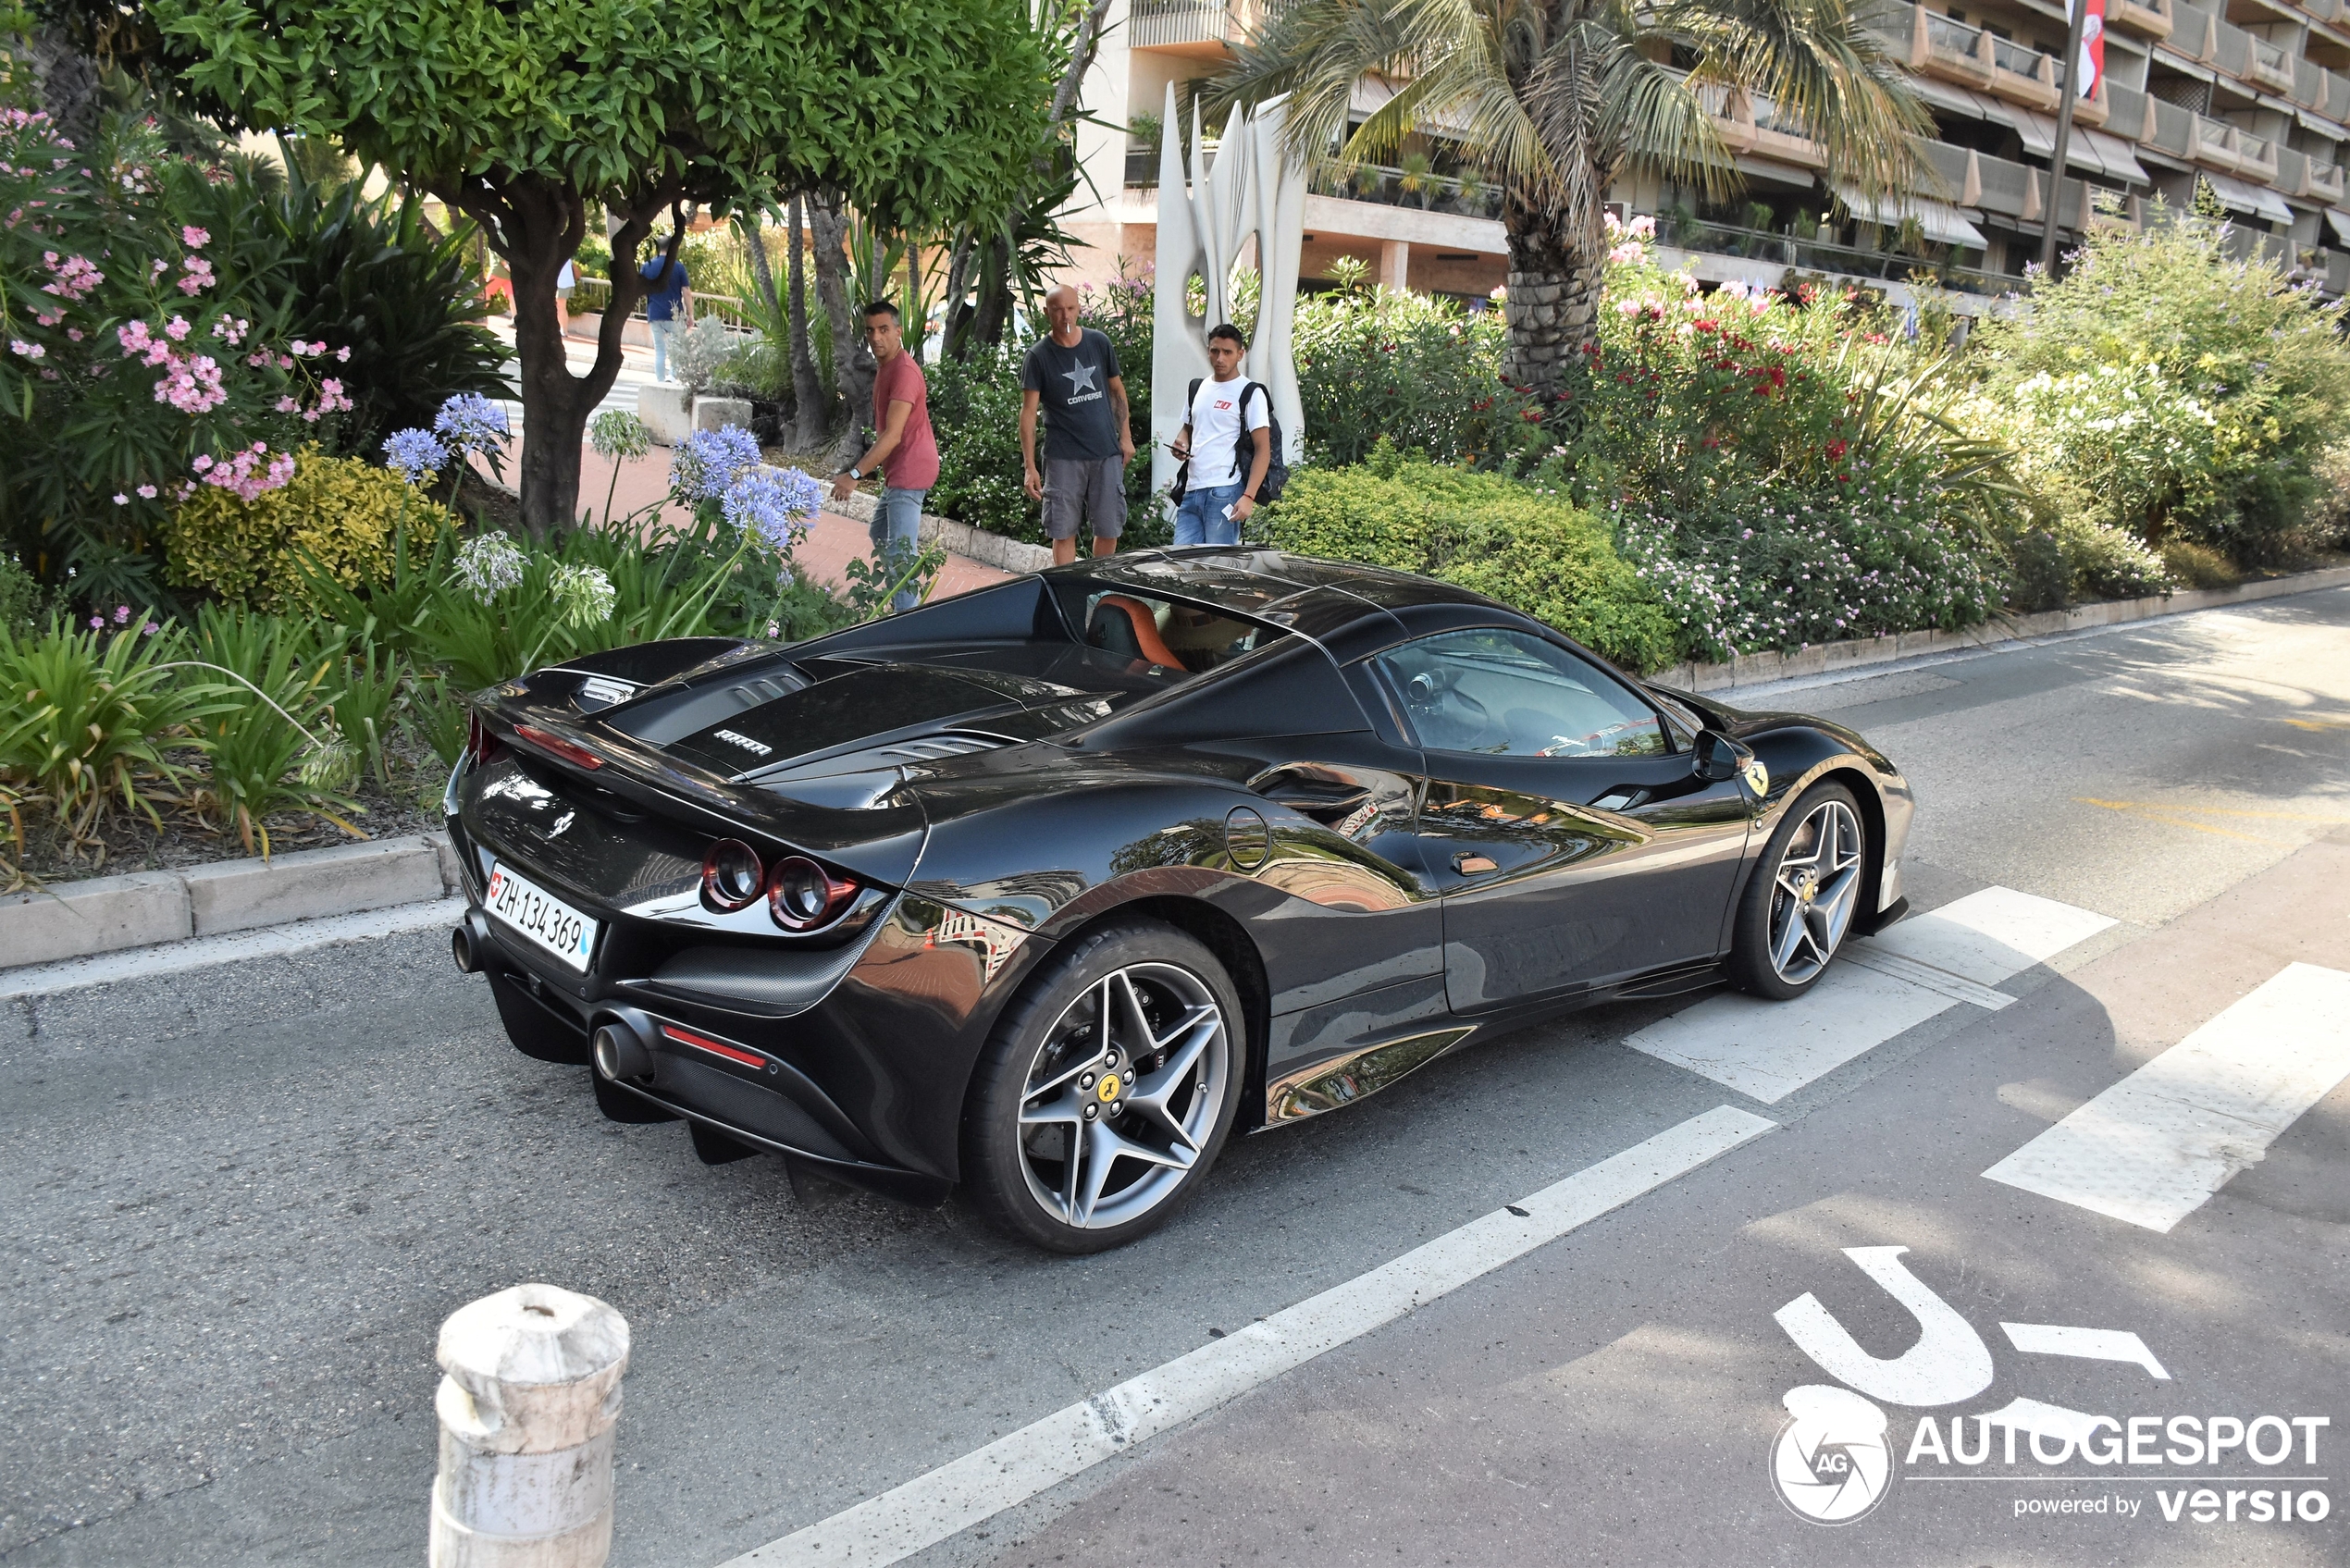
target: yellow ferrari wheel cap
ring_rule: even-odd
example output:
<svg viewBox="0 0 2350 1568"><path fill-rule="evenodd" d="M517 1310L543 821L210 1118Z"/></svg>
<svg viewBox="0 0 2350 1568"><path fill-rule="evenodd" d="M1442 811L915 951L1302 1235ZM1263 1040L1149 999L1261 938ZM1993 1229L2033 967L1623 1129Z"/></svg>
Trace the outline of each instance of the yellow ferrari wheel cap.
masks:
<svg viewBox="0 0 2350 1568"><path fill-rule="evenodd" d="M1103 1076L1095 1089L1096 1095L1105 1104L1116 1099L1122 1086L1119 1076L1114 1073Z"/></svg>

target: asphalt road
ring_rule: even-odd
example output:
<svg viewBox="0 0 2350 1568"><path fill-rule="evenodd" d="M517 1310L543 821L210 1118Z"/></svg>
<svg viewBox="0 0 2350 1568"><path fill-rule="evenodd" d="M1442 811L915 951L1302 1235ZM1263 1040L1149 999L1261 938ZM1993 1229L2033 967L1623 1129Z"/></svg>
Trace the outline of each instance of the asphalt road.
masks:
<svg viewBox="0 0 2350 1568"><path fill-rule="evenodd" d="M1046 1260L1000 1238L958 1205L920 1213L818 1184L798 1192L777 1161L700 1166L681 1128L603 1122L580 1077L507 1049L484 989L452 973L438 932L20 1001L0 1021L0 1562L414 1562L433 1466L433 1335L458 1304L522 1278L549 1279L612 1302L633 1325L613 1562L703 1568L817 1521L1723 1105L1767 1116L1778 1130L1386 1327L921 1555L918 1562L2340 1562L2350 1557L2339 1447L2350 1439L2350 1088L2335 1087L2216 1195L2166 1234L1983 1178L1980 1173L2295 963L2350 969L2350 589L1788 692L1776 703L1835 713L1902 760L1923 801L1908 873L1921 912L1993 886L2063 902L2118 922L1999 986L2021 1000L2000 1011L1957 1004L1768 1105L1624 1043L1688 1000L1587 1012L1440 1062L1361 1106L1234 1145L1196 1203L1157 1237L1102 1259ZM1897 1361L1919 1327L1842 1249L1886 1247L1989 1348L1995 1380L1960 1401L1893 1410L1899 1477L1865 1519L1821 1529L1775 1497L1769 1472L1789 1389L1832 1382L1773 1316L1808 1291L1869 1355ZM2257 1464L2158 1475L1908 1459L1921 1414L1979 1415L2017 1398L2099 1414L2330 1417L2313 1438L2329 1517L2286 1524L2162 1519L2168 1475L2269 1475ZM2135 1331L2170 1374L2014 1349L2002 1320ZM2109 1500L2106 1512L2015 1512L2039 1496Z"/></svg>

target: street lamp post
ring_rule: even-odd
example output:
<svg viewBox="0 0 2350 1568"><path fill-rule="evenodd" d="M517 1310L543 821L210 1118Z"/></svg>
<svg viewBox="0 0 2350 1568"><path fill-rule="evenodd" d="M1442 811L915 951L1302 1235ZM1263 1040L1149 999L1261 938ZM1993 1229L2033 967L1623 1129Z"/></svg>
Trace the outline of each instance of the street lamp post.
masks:
<svg viewBox="0 0 2350 1568"><path fill-rule="evenodd" d="M2070 17L2064 62L2064 80L2052 151L2050 198L2043 212L2044 231L2040 260L2042 277L2051 277L2056 257L2062 191L2075 105L2084 74L2080 68L2088 0L2070 0Z"/></svg>

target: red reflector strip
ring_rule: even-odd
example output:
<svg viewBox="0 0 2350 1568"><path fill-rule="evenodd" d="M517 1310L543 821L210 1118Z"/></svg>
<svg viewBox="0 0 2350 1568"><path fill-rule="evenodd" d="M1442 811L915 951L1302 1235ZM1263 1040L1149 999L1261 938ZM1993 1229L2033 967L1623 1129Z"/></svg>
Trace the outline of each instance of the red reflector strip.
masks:
<svg viewBox="0 0 2350 1568"><path fill-rule="evenodd" d="M516 737L555 756L583 768L595 769L603 766L603 759L587 747L534 725L518 725L513 733Z"/></svg>
<svg viewBox="0 0 2350 1568"><path fill-rule="evenodd" d="M748 1067L762 1068L768 1064L766 1058L753 1053L712 1040L674 1026L662 1024L661 1032L669 1039Z"/></svg>

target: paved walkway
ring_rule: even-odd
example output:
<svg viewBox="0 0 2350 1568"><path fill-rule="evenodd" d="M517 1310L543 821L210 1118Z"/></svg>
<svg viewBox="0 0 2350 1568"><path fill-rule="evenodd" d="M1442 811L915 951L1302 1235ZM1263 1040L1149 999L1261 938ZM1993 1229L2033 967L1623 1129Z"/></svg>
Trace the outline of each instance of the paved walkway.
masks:
<svg viewBox="0 0 2350 1568"><path fill-rule="evenodd" d="M691 520L686 510L666 501L670 451L657 447L645 458L622 463L616 478L612 462L582 446L580 500L582 510L600 522L609 515L625 516L659 502L658 527L685 527ZM828 511L819 514L794 555L801 570L815 581L837 590L843 586L847 561L871 552L866 525ZM638 389L653 383L650 351L627 344L622 371L597 410L635 412ZM932 597L942 598L1005 580L1010 573L950 552ZM592 343L577 338L567 340L567 359L574 375L584 375L592 365L596 352ZM520 401L507 400L503 404L521 439L526 439ZM492 318L490 328L511 343L512 328L500 318ZM516 367L509 361L510 379Z"/></svg>

